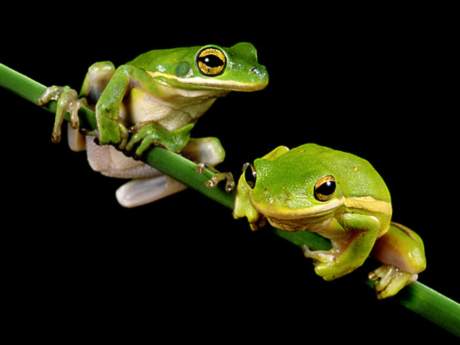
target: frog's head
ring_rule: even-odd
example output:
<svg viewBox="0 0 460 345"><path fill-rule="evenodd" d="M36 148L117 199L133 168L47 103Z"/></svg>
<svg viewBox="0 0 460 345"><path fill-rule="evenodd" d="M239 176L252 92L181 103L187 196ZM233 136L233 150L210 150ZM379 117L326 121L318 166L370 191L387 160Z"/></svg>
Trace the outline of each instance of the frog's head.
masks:
<svg viewBox="0 0 460 345"><path fill-rule="evenodd" d="M267 86L269 78L265 67L257 62L257 51L252 44L243 42L228 48L221 47L217 45L210 45L154 51L149 57L148 66L142 66L153 77L167 84L177 88L195 90L242 91L255 91L263 89ZM143 62L142 56L138 61Z"/></svg>
<svg viewBox="0 0 460 345"><path fill-rule="evenodd" d="M246 192L248 201L246 204L247 210L240 214L247 216L249 208L253 207L252 211L262 215L274 226L286 230L294 230L305 229L306 225L318 222L330 218L343 205L344 201L340 183L332 171L318 160L315 155L307 155L297 152L293 149L290 154L283 154L276 158L270 157L259 158L254 161L254 171L248 174L248 170L240 177L238 189Z"/></svg>
<svg viewBox="0 0 460 345"><path fill-rule="evenodd" d="M254 168L255 174L245 173L239 178L235 207L235 217L247 217L251 224L258 220L261 215L265 216L272 225L287 230L293 230L308 229L307 225L312 225L335 216L343 207L360 209L372 212L391 215L391 197L384 181L369 162L352 154L335 150L315 144L305 144L290 150L284 146L280 146L261 158L254 161Z"/></svg>
<svg viewBox="0 0 460 345"><path fill-rule="evenodd" d="M302 167L297 164L289 169L287 162L281 164L276 160L257 159L254 163L256 178L255 185L251 193L251 204L273 224L279 227L298 228L303 228L304 224L332 215L343 203L343 195L340 189L340 185L333 174L322 167L307 165Z"/></svg>

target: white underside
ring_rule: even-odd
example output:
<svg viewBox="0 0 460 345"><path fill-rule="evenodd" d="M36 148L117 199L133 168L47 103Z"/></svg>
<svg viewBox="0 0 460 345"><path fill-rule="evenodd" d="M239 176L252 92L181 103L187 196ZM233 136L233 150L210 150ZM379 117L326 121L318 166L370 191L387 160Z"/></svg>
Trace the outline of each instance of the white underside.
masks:
<svg viewBox="0 0 460 345"><path fill-rule="evenodd" d="M86 142L87 158L90 166L93 170L110 177L129 179L133 179L155 177L161 175L159 171L144 163L127 156L110 145L97 145L94 141L94 137L86 136Z"/></svg>

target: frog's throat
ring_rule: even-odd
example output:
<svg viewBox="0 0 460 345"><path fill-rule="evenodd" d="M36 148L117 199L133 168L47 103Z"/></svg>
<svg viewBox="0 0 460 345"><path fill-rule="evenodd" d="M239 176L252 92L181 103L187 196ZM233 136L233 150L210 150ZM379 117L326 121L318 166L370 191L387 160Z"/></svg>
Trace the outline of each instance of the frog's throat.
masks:
<svg viewBox="0 0 460 345"><path fill-rule="evenodd" d="M167 80L171 80L180 84L201 87L214 90L224 90L246 92L256 91L261 90L267 86L268 82L245 83L233 81L217 79L212 79L200 77L193 77L185 78L156 71L147 73L153 78L159 78Z"/></svg>
<svg viewBox="0 0 460 345"><path fill-rule="evenodd" d="M284 207L273 207L269 205L255 202L251 196L251 202L257 211L269 218L280 220L309 219L315 219L325 217L333 213L342 206L346 208L382 214L391 216L392 212L391 203L384 201L375 199L368 196L366 197L345 197L333 199L324 204L303 208L295 209Z"/></svg>

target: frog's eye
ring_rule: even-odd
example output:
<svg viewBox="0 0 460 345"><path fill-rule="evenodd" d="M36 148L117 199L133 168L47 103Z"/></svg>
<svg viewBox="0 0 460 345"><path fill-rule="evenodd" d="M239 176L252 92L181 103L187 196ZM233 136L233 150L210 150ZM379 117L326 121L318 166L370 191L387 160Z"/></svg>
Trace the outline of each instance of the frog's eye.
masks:
<svg viewBox="0 0 460 345"><path fill-rule="evenodd" d="M246 181L251 188L254 188L256 182L256 178L257 176L256 171L253 166L249 163L245 163L243 166L243 172Z"/></svg>
<svg viewBox="0 0 460 345"><path fill-rule="evenodd" d="M216 76L222 73L226 66L226 57L224 53L220 50L216 48L205 48L199 52L196 59L198 68L199 68L200 72L207 76Z"/></svg>
<svg viewBox="0 0 460 345"><path fill-rule="evenodd" d="M320 178L316 183L314 189L314 195L317 200L322 201L326 201L332 198L336 189L336 182L334 177L330 175Z"/></svg>

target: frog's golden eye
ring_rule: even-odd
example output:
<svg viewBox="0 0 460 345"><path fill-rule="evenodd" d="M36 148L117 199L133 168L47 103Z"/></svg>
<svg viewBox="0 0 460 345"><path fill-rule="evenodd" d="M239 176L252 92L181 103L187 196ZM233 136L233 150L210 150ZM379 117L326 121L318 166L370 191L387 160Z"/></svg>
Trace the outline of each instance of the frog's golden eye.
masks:
<svg viewBox="0 0 460 345"><path fill-rule="evenodd" d="M317 200L321 201L325 201L330 200L333 196L336 189L336 182L334 177L330 175L320 178L316 183L314 189L314 195Z"/></svg>
<svg viewBox="0 0 460 345"><path fill-rule="evenodd" d="M226 66L226 57L224 53L220 50L216 48L205 48L199 52L196 59L198 68L199 68L200 72L207 76L216 76L222 73Z"/></svg>

